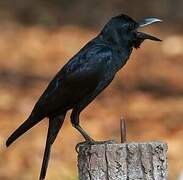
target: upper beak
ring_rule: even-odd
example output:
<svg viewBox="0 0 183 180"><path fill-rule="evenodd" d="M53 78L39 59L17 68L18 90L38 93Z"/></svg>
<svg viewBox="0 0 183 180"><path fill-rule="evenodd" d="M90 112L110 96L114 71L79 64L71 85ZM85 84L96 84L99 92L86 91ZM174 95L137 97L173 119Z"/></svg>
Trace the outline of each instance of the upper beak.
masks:
<svg viewBox="0 0 183 180"><path fill-rule="evenodd" d="M142 27L158 22L162 22L162 20L155 18L148 18L138 21L138 27ZM148 39L156 41L162 41L160 39L148 34L140 32L138 32L137 35L138 38L143 39L143 40Z"/></svg>
<svg viewBox="0 0 183 180"><path fill-rule="evenodd" d="M161 22L163 21L157 18L145 18L147 19L140 20L138 23L139 27L143 27L157 22Z"/></svg>

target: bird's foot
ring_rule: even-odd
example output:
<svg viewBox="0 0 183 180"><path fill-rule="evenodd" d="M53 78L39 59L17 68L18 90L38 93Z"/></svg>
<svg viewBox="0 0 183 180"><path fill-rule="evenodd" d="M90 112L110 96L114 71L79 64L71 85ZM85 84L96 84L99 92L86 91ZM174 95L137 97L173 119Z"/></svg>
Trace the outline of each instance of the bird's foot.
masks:
<svg viewBox="0 0 183 180"><path fill-rule="evenodd" d="M112 144L117 143L113 140L109 140L105 141L95 141L95 144Z"/></svg>
<svg viewBox="0 0 183 180"><path fill-rule="evenodd" d="M79 153L79 151L80 147L89 146L87 145L92 145L96 144L96 140L95 142L92 138L92 140L88 140L78 143L75 148L76 152Z"/></svg>
<svg viewBox="0 0 183 180"><path fill-rule="evenodd" d="M104 144L113 144L116 142L114 140L100 141L94 141L93 139L91 140L87 140L83 142L78 143L76 146L76 148L75 148L77 153L79 153L80 146L81 147L87 146L86 147L89 145L92 146L90 145Z"/></svg>

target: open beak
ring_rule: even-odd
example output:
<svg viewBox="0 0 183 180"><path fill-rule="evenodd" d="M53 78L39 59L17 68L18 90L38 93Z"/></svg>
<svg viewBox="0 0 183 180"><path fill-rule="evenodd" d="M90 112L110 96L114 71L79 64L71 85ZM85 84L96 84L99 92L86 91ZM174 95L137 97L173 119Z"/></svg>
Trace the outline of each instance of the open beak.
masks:
<svg viewBox="0 0 183 180"><path fill-rule="evenodd" d="M154 23L161 22L162 22L162 20L155 18L148 18L138 21L138 28L140 28ZM148 39L156 41L161 41L160 39L148 34L141 32L137 32L137 37L142 40Z"/></svg>

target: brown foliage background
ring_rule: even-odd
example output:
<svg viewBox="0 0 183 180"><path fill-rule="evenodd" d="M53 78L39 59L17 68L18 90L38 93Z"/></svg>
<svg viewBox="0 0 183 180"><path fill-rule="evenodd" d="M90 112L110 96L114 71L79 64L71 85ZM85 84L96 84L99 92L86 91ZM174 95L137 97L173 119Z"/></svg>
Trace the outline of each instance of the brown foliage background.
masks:
<svg viewBox="0 0 183 180"><path fill-rule="evenodd" d="M0 100L0 179L5 180L28 180L37 179L41 165L47 129L47 119L43 121L18 140L13 146L8 149L5 148L4 143L9 134L18 127L29 114L34 104L53 76L84 44L96 35L108 18L120 13L126 13L137 19L149 16L154 16L164 19L164 23L149 27L143 30L157 35L163 39L163 43L157 43L148 41L143 44L139 50L135 50L125 68L120 71L112 83L81 115L81 124L96 140L113 139L119 140L119 120L120 116L124 116L127 122L127 135L129 141L141 141L162 140L167 142L169 146L169 180L177 180L183 169L183 143L182 139L183 135L183 61L183 25L182 21L183 17L182 10L183 4L181 0L177 0L131 1L133 0L125 1L118 0L110 1L99 1L95 0L91 1L84 0L78 1L55 0L51 1L45 0L32 1L16 0L17 1L5 0L0 2ZM74 148L77 143L83 139L71 126L68 113L63 127L54 145L47 175L48 180L54 179L73 180L77 179L76 160L77 155Z"/></svg>

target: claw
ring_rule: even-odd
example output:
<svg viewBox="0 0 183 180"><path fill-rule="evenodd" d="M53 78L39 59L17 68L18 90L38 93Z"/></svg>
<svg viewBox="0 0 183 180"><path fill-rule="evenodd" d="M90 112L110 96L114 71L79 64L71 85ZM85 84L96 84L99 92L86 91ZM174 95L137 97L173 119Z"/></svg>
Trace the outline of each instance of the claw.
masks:
<svg viewBox="0 0 183 180"><path fill-rule="evenodd" d="M79 152L80 147L85 146L92 145L96 144L96 141L92 140L86 140L88 141L81 142L76 145L75 149L78 154Z"/></svg>
<svg viewBox="0 0 183 180"><path fill-rule="evenodd" d="M78 154L79 152L80 147L85 146L91 145L89 146L93 145L95 145L99 144L97 145L102 144L115 144L116 142L114 140L102 141L86 140L88 141L81 142L76 145L75 149Z"/></svg>

